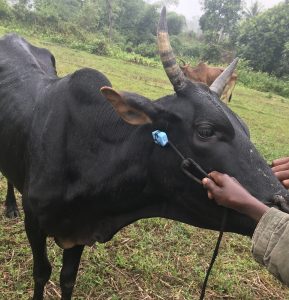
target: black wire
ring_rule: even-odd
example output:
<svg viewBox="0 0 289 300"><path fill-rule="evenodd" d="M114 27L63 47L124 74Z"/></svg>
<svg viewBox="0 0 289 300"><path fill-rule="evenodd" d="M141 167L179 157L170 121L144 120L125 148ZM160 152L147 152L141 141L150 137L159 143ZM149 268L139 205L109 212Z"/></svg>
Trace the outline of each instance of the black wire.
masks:
<svg viewBox="0 0 289 300"><path fill-rule="evenodd" d="M210 274L218 254L220 245L223 235L227 221L228 209L224 207L224 211L221 224L219 236L216 244L210 264L208 269L207 270L205 278L203 284L200 297L200 300L203 300L205 296L206 289L209 277ZM182 159L182 162L181 167L185 174L190 178L201 185L202 185L202 181L192 174L187 168L191 165L192 165L205 177L211 178L210 177L197 162L190 158L185 158L182 154L176 147L174 144L169 141L169 144L180 158Z"/></svg>
<svg viewBox="0 0 289 300"><path fill-rule="evenodd" d="M169 141L168 142L168 143L173 149L180 157L182 160L185 160L185 158L179 150L178 150L174 144Z"/></svg>
<svg viewBox="0 0 289 300"><path fill-rule="evenodd" d="M224 208L224 211L221 226L219 235L214 251L209 267L207 270L204 282L203 283L202 289L201 291L200 300L202 300L204 299L207 285L208 279L216 258L217 257L220 245L226 225L228 212L227 208Z"/></svg>

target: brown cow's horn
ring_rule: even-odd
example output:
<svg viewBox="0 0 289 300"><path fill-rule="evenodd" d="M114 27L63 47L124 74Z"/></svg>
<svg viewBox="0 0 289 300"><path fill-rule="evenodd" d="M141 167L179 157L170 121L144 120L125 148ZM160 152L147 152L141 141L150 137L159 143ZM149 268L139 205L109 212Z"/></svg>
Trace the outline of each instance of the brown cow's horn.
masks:
<svg viewBox="0 0 289 300"><path fill-rule="evenodd" d="M235 70L239 59L237 58L235 58L231 64L217 77L210 87L210 90L216 93L217 93L218 96L221 97L225 87L234 71Z"/></svg>
<svg viewBox="0 0 289 300"><path fill-rule="evenodd" d="M166 9L164 6L161 12L160 20L158 26L158 44L159 52L162 63L167 75L173 86L176 92L183 90L187 85L188 81L179 66L176 62L176 59L170 44L167 26L166 15Z"/></svg>

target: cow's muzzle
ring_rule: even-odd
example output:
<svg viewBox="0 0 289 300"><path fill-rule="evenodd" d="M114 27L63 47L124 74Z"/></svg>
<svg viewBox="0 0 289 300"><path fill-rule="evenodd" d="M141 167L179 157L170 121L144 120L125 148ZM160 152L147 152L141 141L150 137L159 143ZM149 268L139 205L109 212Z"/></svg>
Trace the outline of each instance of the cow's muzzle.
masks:
<svg viewBox="0 0 289 300"><path fill-rule="evenodd" d="M280 210L284 212L289 213L289 194L288 194L285 196L278 194L277 194L273 196L271 201L267 204L270 206L273 206Z"/></svg>

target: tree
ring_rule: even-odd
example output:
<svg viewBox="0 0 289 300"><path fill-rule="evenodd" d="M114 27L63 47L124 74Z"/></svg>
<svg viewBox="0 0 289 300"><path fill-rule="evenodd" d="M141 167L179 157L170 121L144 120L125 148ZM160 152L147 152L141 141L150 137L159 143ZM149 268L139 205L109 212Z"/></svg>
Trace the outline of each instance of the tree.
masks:
<svg viewBox="0 0 289 300"><path fill-rule="evenodd" d="M105 9L105 4L104 0L100 1L101 0L84 0L86 1L82 1L80 10L77 17L74 21L74 23L78 24L81 28L89 32L98 32L98 31L103 29L103 20L105 17L104 13Z"/></svg>
<svg viewBox="0 0 289 300"><path fill-rule="evenodd" d="M32 2L29 0L18 0L13 2L13 6L14 10L16 10L18 13L23 14L32 8Z"/></svg>
<svg viewBox="0 0 289 300"><path fill-rule="evenodd" d="M10 9L9 5L7 4L6 0L0 0L0 18L7 19L5 18L9 19Z"/></svg>
<svg viewBox="0 0 289 300"><path fill-rule="evenodd" d="M0 0L0 6L1 10L2 8L6 8L8 6L6 0Z"/></svg>
<svg viewBox="0 0 289 300"><path fill-rule="evenodd" d="M161 0L157 2L160 6L166 6L168 7L173 5L176 6L179 4L179 0Z"/></svg>
<svg viewBox="0 0 289 300"><path fill-rule="evenodd" d="M112 35L113 19L113 13L112 0L106 0L108 13L109 29L109 40L112 41Z"/></svg>
<svg viewBox="0 0 289 300"><path fill-rule="evenodd" d="M140 43L151 43L155 44L155 40L157 24L159 17L158 6L156 5L152 5L146 4L143 13L140 17L136 30L136 36L135 43L139 44Z"/></svg>
<svg viewBox="0 0 289 300"><path fill-rule="evenodd" d="M34 0L34 4L36 12L45 16L53 16L59 19L66 21L74 19L78 14L80 10L84 3L80 0ZM22 0L20 1L24 1L26 0Z"/></svg>
<svg viewBox="0 0 289 300"><path fill-rule="evenodd" d="M256 1L249 7L245 8L244 13L245 17L248 18L256 17L258 15L262 12L263 8L262 4L261 4L257 1Z"/></svg>
<svg viewBox="0 0 289 300"><path fill-rule="evenodd" d="M161 7L165 6L168 7L173 6L177 6L179 4L179 0L160 0L156 1L150 0L146 0L146 2L151 3L153 2L157 7Z"/></svg>
<svg viewBox="0 0 289 300"><path fill-rule="evenodd" d="M136 38L136 30L145 10L146 4L143 0L116 0L115 15L116 13L115 24L115 28L121 33L126 36L128 41L134 42Z"/></svg>
<svg viewBox="0 0 289 300"><path fill-rule="evenodd" d="M234 33L237 27L238 22L241 18L242 6L242 0L202 0L202 6L204 13L201 17L199 23L201 28L203 32L207 32L214 33L210 37L210 39L214 38L216 42L221 39L224 35L230 36Z"/></svg>
<svg viewBox="0 0 289 300"><path fill-rule="evenodd" d="M174 12L169 12L167 16L167 18L168 30L170 35L178 35L182 30L186 23L185 17Z"/></svg>
<svg viewBox="0 0 289 300"><path fill-rule="evenodd" d="M276 70L277 75L281 76L288 75L289 75L289 42L287 42L284 47L284 48L282 52L282 56L280 62L280 68Z"/></svg>
<svg viewBox="0 0 289 300"><path fill-rule="evenodd" d="M284 74L285 69L282 69L282 57L287 58L288 60L287 51L284 52L285 48L285 44L289 41L289 4L282 3L268 10L254 18L245 20L242 23L239 29L239 34L237 39L238 51L241 56L250 62L250 64L254 69L278 74L278 70L283 70L281 74ZM289 69L285 72L289 75Z"/></svg>
<svg viewBox="0 0 289 300"><path fill-rule="evenodd" d="M82 28L88 31L105 33L111 41L116 40L126 43L130 41L133 45L147 41L154 42L155 30L159 14L157 10L158 6L148 4L142 0L84 0L83 4L78 14L77 19L74 19L74 23L81 25Z"/></svg>

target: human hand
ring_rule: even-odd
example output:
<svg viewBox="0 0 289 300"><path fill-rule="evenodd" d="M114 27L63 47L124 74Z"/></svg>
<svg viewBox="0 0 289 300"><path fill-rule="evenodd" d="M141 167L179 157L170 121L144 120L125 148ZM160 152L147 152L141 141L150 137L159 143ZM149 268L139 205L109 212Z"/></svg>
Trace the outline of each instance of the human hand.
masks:
<svg viewBox="0 0 289 300"><path fill-rule="evenodd" d="M272 164L272 170L277 178L282 183L285 188L289 189L289 157L285 157L273 161Z"/></svg>
<svg viewBox="0 0 289 300"><path fill-rule="evenodd" d="M247 215L258 222L262 216L269 208L254 197L234 178L224 174L215 171L209 174L210 178L205 178L202 180L204 187L208 189L208 195L209 199L214 199L218 204L235 210L239 212Z"/></svg>

